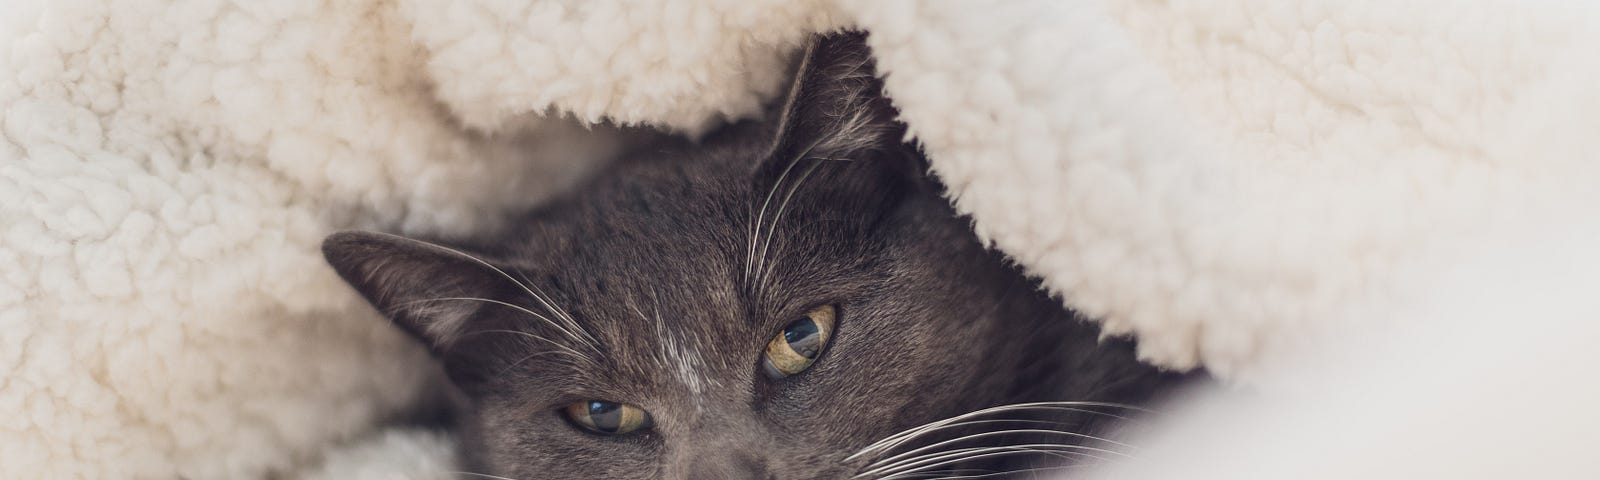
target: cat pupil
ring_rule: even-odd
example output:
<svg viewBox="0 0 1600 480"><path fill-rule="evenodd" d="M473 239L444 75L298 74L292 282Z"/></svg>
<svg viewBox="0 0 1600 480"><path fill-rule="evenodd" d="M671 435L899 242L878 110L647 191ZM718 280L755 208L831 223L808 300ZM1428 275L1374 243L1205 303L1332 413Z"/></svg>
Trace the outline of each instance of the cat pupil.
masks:
<svg viewBox="0 0 1600 480"><path fill-rule="evenodd" d="M795 352L808 359L815 359L820 349L819 328L814 321L808 318L803 318L792 323L785 329L784 334L785 340Z"/></svg>
<svg viewBox="0 0 1600 480"><path fill-rule="evenodd" d="M588 405L590 419L597 430L610 433L620 430L622 419L622 412L619 404L600 401L591 401Z"/></svg>

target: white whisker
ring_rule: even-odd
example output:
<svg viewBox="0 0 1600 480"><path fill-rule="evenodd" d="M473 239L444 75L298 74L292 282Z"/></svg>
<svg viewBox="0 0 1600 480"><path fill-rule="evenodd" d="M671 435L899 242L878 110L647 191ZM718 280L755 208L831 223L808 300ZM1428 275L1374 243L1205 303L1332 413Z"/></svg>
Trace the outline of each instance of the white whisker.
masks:
<svg viewBox="0 0 1600 480"><path fill-rule="evenodd" d="M441 245L428 244L432 246L470 260L492 270L522 289L526 293L538 300L548 309L554 310L551 305L536 294L529 284L519 281L503 270L478 257L463 251ZM568 317L564 319L573 330L583 332L590 348L599 353L597 343L593 337L579 325Z"/></svg>
<svg viewBox="0 0 1600 480"><path fill-rule="evenodd" d="M788 175L799 162L799 157L789 163L781 173L769 190L756 216L749 239L746 267L744 277L747 288L749 280L757 248L757 241L760 229L764 222L765 215L771 201L783 184Z"/></svg>
<svg viewBox="0 0 1600 480"><path fill-rule="evenodd" d="M555 304L552 298L545 294L535 286L533 282L527 280L525 290L548 311L560 318L571 328L583 334L590 348L599 353L598 346L598 340L578 323L569 313ZM526 281L527 277L518 270L518 274Z"/></svg>
<svg viewBox="0 0 1600 480"><path fill-rule="evenodd" d="M997 420L974 420L955 422L941 425L921 431L915 435L895 444L896 446L916 438L920 438L939 431L968 427L974 425L992 423L1019 423L1037 425L1068 425L1068 423L1052 421L1028 419L1001 419ZM1031 431L1051 432L1058 434L1090 440L1098 440L1121 447L1132 449L1137 447L1123 443L1100 437L1061 430L1036 430ZM913 453L930 447L923 447L906 453ZM1072 411L1083 412L1083 410L1069 410ZM888 461L888 458L877 462Z"/></svg>
<svg viewBox="0 0 1600 480"><path fill-rule="evenodd" d="M484 478L499 480L517 480L512 478L474 472L458 471L451 471L446 473L457 475L467 475Z"/></svg>
<svg viewBox="0 0 1600 480"><path fill-rule="evenodd" d="M822 139L816 139L794 158L790 160L788 164L769 190L756 217L750 236L746 265L743 281L746 288L754 290L759 285L751 285L750 280L752 265L758 258L756 255L757 243L761 228L764 224L765 215L772 199L780 188L784 185L784 181L792 170L812 152L816 147L822 143ZM755 269L758 273L761 269L760 264Z"/></svg>
<svg viewBox="0 0 1600 480"><path fill-rule="evenodd" d="M496 329L475 331L463 336L463 337L472 335L490 333L500 333L513 334L522 336L547 343L553 347L557 348L559 352L567 353L576 358L582 359L588 364L592 366L597 366L592 358L588 357L577 351L558 342L527 332L514 330Z"/></svg>
<svg viewBox="0 0 1600 480"><path fill-rule="evenodd" d="M929 475L929 478L940 480L965 480L995 477L1005 475L1021 474L1025 473L1032 474L1043 472L1055 472L1084 467L1089 465L1074 464L1057 466L1020 469L996 472L992 471L980 474L970 474L960 470L947 470L937 471L937 475ZM912 477L897 477L891 477L901 480L906 480ZM931 472L922 472L918 474L933 473Z"/></svg>
<svg viewBox="0 0 1600 480"><path fill-rule="evenodd" d="M987 408L920 425L889 436L872 444L849 456L845 460L850 461L875 451L892 449L904 443L932 432L942 430L947 425L987 415L1032 410L1055 410L1108 416L1121 420L1130 420L1126 417L1091 409L1095 408L1116 408L1148 412L1146 409L1125 404L1098 402L1062 402L1039 402L1005 405Z"/></svg>
<svg viewBox="0 0 1600 480"><path fill-rule="evenodd" d="M969 427L977 425L998 423L1051 426L1069 426L1074 424L1068 422L1032 419L994 419L992 420L967 420L938 426L918 433L917 438L939 431ZM1085 435L1074 434L1084 438L1101 440L1118 446L1136 449L1137 447L1107 439ZM1066 430L1055 429L1056 432L1066 432ZM1071 410L1081 412L1083 410Z"/></svg>
<svg viewBox="0 0 1600 480"><path fill-rule="evenodd" d="M786 195L775 214L764 237L761 251L757 258L761 260L757 272L756 284L761 287L757 290L763 290L770 277L770 272L774 269L769 264L770 259L768 255L772 243L772 239L787 208L797 192L803 187L805 183L823 163L819 161L812 164L795 183Z"/></svg>
<svg viewBox="0 0 1600 480"><path fill-rule="evenodd" d="M551 354L560 354L567 355L569 351L553 350L548 351L539 351L523 357L513 362L506 367L499 370L496 376L502 375L513 370L518 366L524 362L540 356ZM589 365L594 365L592 361L586 357L578 357L579 358L586 361L582 363Z"/></svg>
<svg viewBox="0 0 1600 480"><path fill-rule="evenodd" d="M945 469L943 470L936 470L913 472L897 475L893 478L900 480L929 479L953 475L961 475L970 474L976 472L989 473L993 473L995 470L981 469Z"/></svg>
<svg viewBox="0 0 1600 480"><path fill-rule="evenodd" d="M755 241L758 230L757 221L758 221L754 203L747 205L747 217L746 215L748 248L747 249L747 259L745 263L744 273L741 279L741 285L747 289L749 286L749 277L755 250Z"/></svg>
<svg viewBox="0 0 1600 480"><path fill-rule="evenodd" d="M406 305L423 302L444 301L472 301L488 303L508 307L543 321L560 331L570 338L582 342L583 338L579 337L575 333L546 317L521 306L510 303L497 300L474 297L440 297L438 298L423 299L407 303ZM585 344L587 345L594 349L592 344ZM595 352L600 353L596 348Z"/></svg>
<svg viewBox="0 0 1600 480"><path fill-rule="evenodd" d="M1042 444L1026 444L1001 446L972 448L951 452L939 452L914 459L915 461L892 468L882 468L864 472L852 478L860 478L870 475L875 475L884 480L898 478L904 475L918 473L930 469L978 459L1020 455L1046 455L1066 459L1075 456L1092 458L1105 461L1105 458L1081 450L1093 450L1074 445Z"/></svg>
<svg viewBox="0 0 1600 480"><path fill-rule="evenodd" d="M1102 438L1070 432L1036 429L1011 429L1006 430L983 432L943 441L912 450L873 462L863 474L878 473L895 470L904 466L907 460L912 460L929 455L936 455L941 453L939 448L968 441L1004 435L1022 434L1055 435L1102 440L1113 443L1117 443ZM1061 448L1114 455L1126 458L1132 458L1130 454L1113 450L1082 445L1059 444Z"/></svg>

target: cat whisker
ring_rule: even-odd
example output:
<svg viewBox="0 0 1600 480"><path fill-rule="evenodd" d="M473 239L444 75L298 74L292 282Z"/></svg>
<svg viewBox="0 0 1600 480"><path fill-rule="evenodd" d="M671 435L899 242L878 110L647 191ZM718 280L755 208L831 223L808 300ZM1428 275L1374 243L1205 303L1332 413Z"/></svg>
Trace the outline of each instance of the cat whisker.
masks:
<svg viewBox="0 0 1600 480"><path fill-rule="evenodd" d="M908 437L884 450L885 452L892 451L893 447L900 445L917 438L921 438L940 431L962 428L980 424L995 423L1020 423L1036 425L1071 425L1066 422L1028 419L999 419L995 420L967 420L940 425L920 431L913 435ZM1095 439L1100 440L1123 447L1134 448L1133 446L1110 440L1071 432L1071 435L1087 439ZM1061 408L1052 410L1068 411L1082 413L1100 413L1078 409ZM1066 433L1070 433L1063 430L1050 430L1050 431Z"/></svg>
<svg viewBox="0 0 1600 480"><path fill-rule="evenodd" d="M952 469L923 471L893 476L895 480L927 479L932 480L951 480L989 478L1018 474L1031 474L1029 478L1037 478L1037 474L1043 472L1053 472L1095 466L1096 464L1073 463L1072 464L1043 467L1024 468L1001 471L982 469ZM1077 459L1062 455L1053 455L1059 458L1076 460Z"/></svg>
<svg viewBox="0 0 1600 480"><path fill-rule="evenodd" d="M1019 469L995 472L996 471L986 471L980 474L969 473L973 469L957 470L944 470L919 473L919 475L932 473L925 478L936 480L965 480L997 477L1007 475L1055 472L1085 467L1091 465L1073 464L1067 465ZM895 480L906 480L919 477L908 477L896 476Z"/></svg>
<svg viewBox="0 0 1600 480"><path fill-rule="evenodd" d="M494 376L499 376L511 371L524 362L544 355L553 354L560 354L567 355L567 351L552 350L548 351L539 351L525 356L515 361L498 371ZM592 361L586 357L576 357L582 359L585 365L594 365Z"/></svg>
<svg viewBox="0 0 1600 480"><path fill-rule="evenodd" d="M1016 455L1027 453L1048 456L1066 460L1077 460L1081 458L1089 458L1104 462L1109 460L1098 455L1069 448L1072 445L1042 444L1027 444L984 447L974 447L926 454L902 463L894 468L878 469L858 474L857 478L868 475L877 475L881 478L897 477L908 474L924 472L928 469L983 457L973 457L980 454L1003 452Z"/></svg>
<svg viewBox="0 0 1600 480"><path fill-rule="evenodd" d="M475 297L439 297L437 298L423 299L410 302L404 305L409 305L417 303L444 301L472 301L493 304L511 308L548 324L574 340L581 342L585 340L572 331L547 317L515 304L498 300ZM600 353L594 344L585 342L588 347L596 353Z"/></svg>
<svg viewBox="0 0 1600 480"><path fill-rule="evenodd" d="M908 480L931 479L953 475L964 475L982 473L995 473L995 470L983 469L972 469L952 469L936 470L917 472L902 474L896 477L897 480Z"/></svg>
<svg viewBox="0 0 1600 480"><path fill-rule="evenodd" d="M1075 438L1100 440L1115 443L1099 437L1064 431L1035 429L1009 429L977 433L939 442L876 461L866 467L868 469L863 474L873 473L896 469L910 461L932 455L939 455L947 452L939 448L975 440L1006 435L1022 434L1067 436ZM1055 444L1063 448L1107 454L1128 458L1133 455L1113 450L1085 445ZM985 447L989 448L1003 448L1001 447Z"/></svg>
<svg viewBox="0 0 1600 480"><path fill-rule="evenodd" d="M494 329L490 330L484 330L474 331L463 336L464 337L478 334L499 333L518 335L544 342L559 350L548 351L569 354L574 358L581 359L586 365L598 368L598 366L593 359L571 348L549 339L527 332L513 330Z"/></svg>
<svg viewBox="0 0 1600 480"><path fill-rule="evenodd" d="M522 277L526 284L525 290L548 311L560 318L569 326L578 332L583 334L592 349L599 353L597 346L599 342L566 311L554 303L553 299L537 288L521 271L517 271L519 277Z"/></svg>
<svg viewBox="0 0 1600 480"><path fill-rule="evenodd" d="M925 430L905 440L912 440L941 431L972 427L977 425L994 424L1017 424L1043 426L1071 426L1075 424L1069 422L1032 419L995 419L991 420L969 420L946 424ZM1074 436L1080 436L1087 439L1098 439L1115 445L1136 450L1136 446L1126 444L1102 438L1073 433ZM1049 431L1068 433L1065 429L1054 429ZM1073 410L1071 411L1083 412L1083 410Z"/></svg>
<svg viewBox="0 0 1600 480"><path fill-rule="evenodd" d="M787 164L767 194L756 217L751 231L745 271L743 281L747 289L754 291L760 289L760 284L751 284L752 264L759 260L759 264L754 265L755 272L759 273L765 265L765 254L759 257L756 254L761 228L764 224L765 216L772 200L778 191L784 185L784 181L795 167L803 160L818 146L822 143L822 139L816 139ZM765 244L770 243L770 233L761 247L763 251L766 249ZM777 224L774 220L774 229Z"/></svg>
<svg viewBox="0 0 1600 480"><path fill-rule="evenodd" d="M741 287L749 289L749 279L755 248L755 241L758 229L756 224L757 218L754 203L746 204L747 210L746 220L747 226L747 238L748 242L747 255L747 259L745 263L744 272L741 278Z"/></svg>
<svg viewBox="0 0 1600 480"><path fill-rule="evenodd" d="M588 365L594 365L593 359L559 342L528 332L509 330L481 330L467 333L462 338L473 335L487 333L509 333L533 339L550 345L559 350L551 350L546 353L557 353L566 354L583 362ZM506 306L523 312L550 323L554 327L561 329L559 325L542 316L516 305L495 300L472 297L443 297L439 298L421 299L403 305L442 301L474 301Z"/></svg>
<svg viewBox="0 0 1600 480"><path fill-rule="evenodd" d="M1106 438L1058 429L1034 428L1010 428L976 433L941 441L875 460L864 467L854 478L902 479L934 477L924 474L932 469L970 460L1027 454L1076 459L1086 458L1109 462L1109 457L1132 458L1131 454L1110 448L1133 449L1137 447ZM1110 417L1121 420L1131 419L1106 410L1128 410L1144 412L1149 410L1125 404L1098 402L1034 402L997 406L970 412L908 429L885 438L851 455L846 461L855 460L867 455L885 455L908 443L944 431L990 425L1040 427L1073 425L1069 422L1027 418L983 418L989 416L1041 412L1066 412ZM1050 435L1101 442L1111 448L1065 443L1049 443L951 448L962 444L1011 435ZM972 476L972 478L986 478L997 475Z"/></svg>
<svg viewBox="0 0 1600 480"><path fill-rule="evenodd" d="M484 478L498 480L518 480L513 478L493 475L473 472L459 471L450 471L445 473L456 475L466 475L479 478Z"/></svg>
<svg viewBox="0 0 1600 480"><path fill-rule="evenodd" d="M761 261L757 273L756 284L761 286L765 285L770 277L772 269L770 265L768 256L774 234L788 206L797 192L803 187L805 183L824 162L815 162L807 169L788 192L778 208L766 233L761 251L758 257Z"/></svg>
<svg viewBox="0 0 1600 480"><path fill-rule="evenodd" d="M1000 457L1023 455L1044 455L1064 459L1072 459L1083 457L1106 461L1103 457L1082 450L1097 450L1075 445L1051 444L1013 445L969 448L946 452L937 452L912 459L913 460L891 468L880 468L858 474L855 478L871 476L883 480L904 478L906 475L920 473L935 468L956 464L961 462Z"/></svg>
<svg viewBox="0 0 1600 480"><path fill-rule="evenodd" d="M1114 408L1149 412L1149 410L1134 406L1118 403L1058 401L1056 402L1038 402L1004 405L987 408L920 425L889 436L872 444L845 458L845 461L851 461L872 453L881 451L886 452L904 443L942 429L951 424L989 415L1035 410L1055 410L1106 416L1125 421L1130 418L1096 410L1094 408Z"/></svg>
<svg viewBox="0 0 1600 480"><path fill-rule="evenodd" d="M551 304L538 295L531 286L531 282L525 282L519 281L503 270L484 260L467 252L440 245L433 244L434 247L470 260L494 271L540 302L545 308L555 311ZM580 325L567 316L562 318L572 330L584 333L584 340L599 354L598 341Z"/></svg>
<svg viewBox="0 0 1600 480"><path fill-rule="evenodd" d="M771 201L782 186L788 175L799 162L798 158L788 164L769 190L755 218L751 230L744 278L747 288L751 286L749 282L752 266L756 259L756 252L760 229L764 224L764 218Z"/></svg>

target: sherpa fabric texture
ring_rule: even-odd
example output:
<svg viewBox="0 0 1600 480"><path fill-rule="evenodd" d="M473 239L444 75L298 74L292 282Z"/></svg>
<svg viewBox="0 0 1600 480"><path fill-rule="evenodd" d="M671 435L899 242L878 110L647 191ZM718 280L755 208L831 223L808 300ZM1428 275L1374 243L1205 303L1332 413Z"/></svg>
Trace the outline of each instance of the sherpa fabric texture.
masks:
<svg viewBox="0 0 1600 480"><path fill-rule="evenodd" d="M358 436L412 401L429 376L420 353L369 311L322 265L315 248L324 234L348 226L458 235L493 228L494 212L534 202L613 153L614 131L582 129L554 117L647 124L690 133L757 112L781 90L788 55L814 31L866 28L889 94L979 233L1112 333L1137 335L1145 360L1178 368L1204 366L1226 377L1270 384L1281 357L1353 329L1406 320L1399 307L1437 313L1416 289L1459 261L1558 221L1583 221L1593 216L1597 118L1594 9L1576 2L1271 0L930 2L869 0L535 1L462 0L98 1L9 0L0 9L0 476L26 478L252 478L274 473L325 478L443 475L448 441L429 434Z"/></svg>

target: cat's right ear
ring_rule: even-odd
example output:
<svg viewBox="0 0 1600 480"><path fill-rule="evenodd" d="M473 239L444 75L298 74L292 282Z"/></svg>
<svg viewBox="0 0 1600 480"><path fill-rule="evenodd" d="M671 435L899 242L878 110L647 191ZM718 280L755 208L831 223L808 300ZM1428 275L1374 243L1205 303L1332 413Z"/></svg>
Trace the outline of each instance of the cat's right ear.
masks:
<svg viewBox="0 0 1600 480"><path fill-rule="evenodd" d="M816 37L803 53L779 119L765 163L759 169L776 171L786 169L793 163L816 159L855 160L882 152L908 148L903 144L906 127L896 120L898 112L884 95L882 82L878 79L871 51L862 32L845 32Z"/></svg>
<svg viewBox="0 0 1600 480"><path fill-rule="evenodd" d="M468 322L485 303L464 299L490 297L492 291L505 286L504 271L480 258L458 250L414 239L374 232L348 231L331 235L322 243L322 251L327 261L340 276L381 312L402 328L420 339L437 353L446 353L457 340L474 329Z"/></svg>

